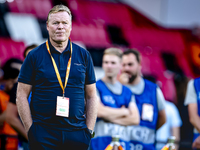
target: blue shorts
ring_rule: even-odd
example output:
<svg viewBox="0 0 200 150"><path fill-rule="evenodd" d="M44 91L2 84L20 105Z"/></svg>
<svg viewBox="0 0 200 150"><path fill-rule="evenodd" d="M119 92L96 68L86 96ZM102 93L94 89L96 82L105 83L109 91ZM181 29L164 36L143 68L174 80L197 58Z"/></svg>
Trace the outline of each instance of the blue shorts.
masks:
<svg viewBox="0 0 200 150"><path fill-rule="evenodd" d="M87 150L89 146L91 139L91 135L88 129L87 128L73 131L69 131L57 130L49 128L47 128L35 123L33 123L28 132L29 144L29 146L30 150L65 150L67 149L72 150L70 149L79 150Z"/></svg>

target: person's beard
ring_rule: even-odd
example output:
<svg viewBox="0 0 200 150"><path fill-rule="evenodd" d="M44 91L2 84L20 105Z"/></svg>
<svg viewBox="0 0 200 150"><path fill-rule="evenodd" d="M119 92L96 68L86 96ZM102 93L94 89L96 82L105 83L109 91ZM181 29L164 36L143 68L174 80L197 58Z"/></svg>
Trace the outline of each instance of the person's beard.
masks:
<svg viewBox="0 0 200 150"><path fill-rule="evenodd" d="M131 75L131 77L129 79L129 83L131 83L136 79L137 75L138 74L133 74L135 75Z"/></svg>

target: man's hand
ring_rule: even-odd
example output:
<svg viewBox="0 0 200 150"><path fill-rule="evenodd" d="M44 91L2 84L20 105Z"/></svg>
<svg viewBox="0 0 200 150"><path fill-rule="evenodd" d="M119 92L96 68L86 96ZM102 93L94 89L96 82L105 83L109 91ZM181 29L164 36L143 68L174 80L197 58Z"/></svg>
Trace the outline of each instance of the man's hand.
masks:
<svg viewBox="0 0 200 150"><path fill-rule="evenodd" d="M121 111L125 112L122 114L126 114L123 116L127 116L130 115L129 109L127 108L123 105L120 109L121 109Z"/></svg>
<svg viewBox="0 0 200 150"><path fill-rule="evenodd" d="M119 77L119 81L123 84L125 85L129 83L129 75L126 73L122 73Z"/></svg>
<svg viewBox="0 0 200 150"><path fill-rule="evenodd" d="M200 136L198 136L195 140L192 145L192 148L200 148Z"/></svg>

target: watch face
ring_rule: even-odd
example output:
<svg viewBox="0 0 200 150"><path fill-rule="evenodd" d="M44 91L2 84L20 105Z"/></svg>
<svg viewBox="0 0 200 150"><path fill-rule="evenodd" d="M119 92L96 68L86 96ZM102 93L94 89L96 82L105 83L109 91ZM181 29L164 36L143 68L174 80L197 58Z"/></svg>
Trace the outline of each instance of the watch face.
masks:
<svg viewBox="0 0 200 150"><path fill-rule="evenodd" d="M93 130L88 129L91 134L93 134Z"/></svg>
<svg viewBox="0 0 200 150"><path fill-rule="evenodd" d="M95 135L95 132L92 130L88 129L88 131L90 132L92 139Z"/></svg>

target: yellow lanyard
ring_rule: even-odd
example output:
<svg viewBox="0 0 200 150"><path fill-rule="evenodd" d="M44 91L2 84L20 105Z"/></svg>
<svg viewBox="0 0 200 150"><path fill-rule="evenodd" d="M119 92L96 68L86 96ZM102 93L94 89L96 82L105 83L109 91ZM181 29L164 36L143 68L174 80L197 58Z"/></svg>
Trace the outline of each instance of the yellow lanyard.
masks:
<svg viewBox="0 0 200 150"><path fill-rule="evenodd" d="M70 47L71 53L68 63L66 73L65 81L65 85L63 87L63 85L59 72L56 64L54 59L51 54L49 47L48 40L46 42L46 46L49 53L51 57L53 63L54 69L56 73L57 78L61 87L63 91L63 99L64 97L65 89L67 84L70 70L71 66L71 62L72 50L72 45L70 40Z"/></svg>

